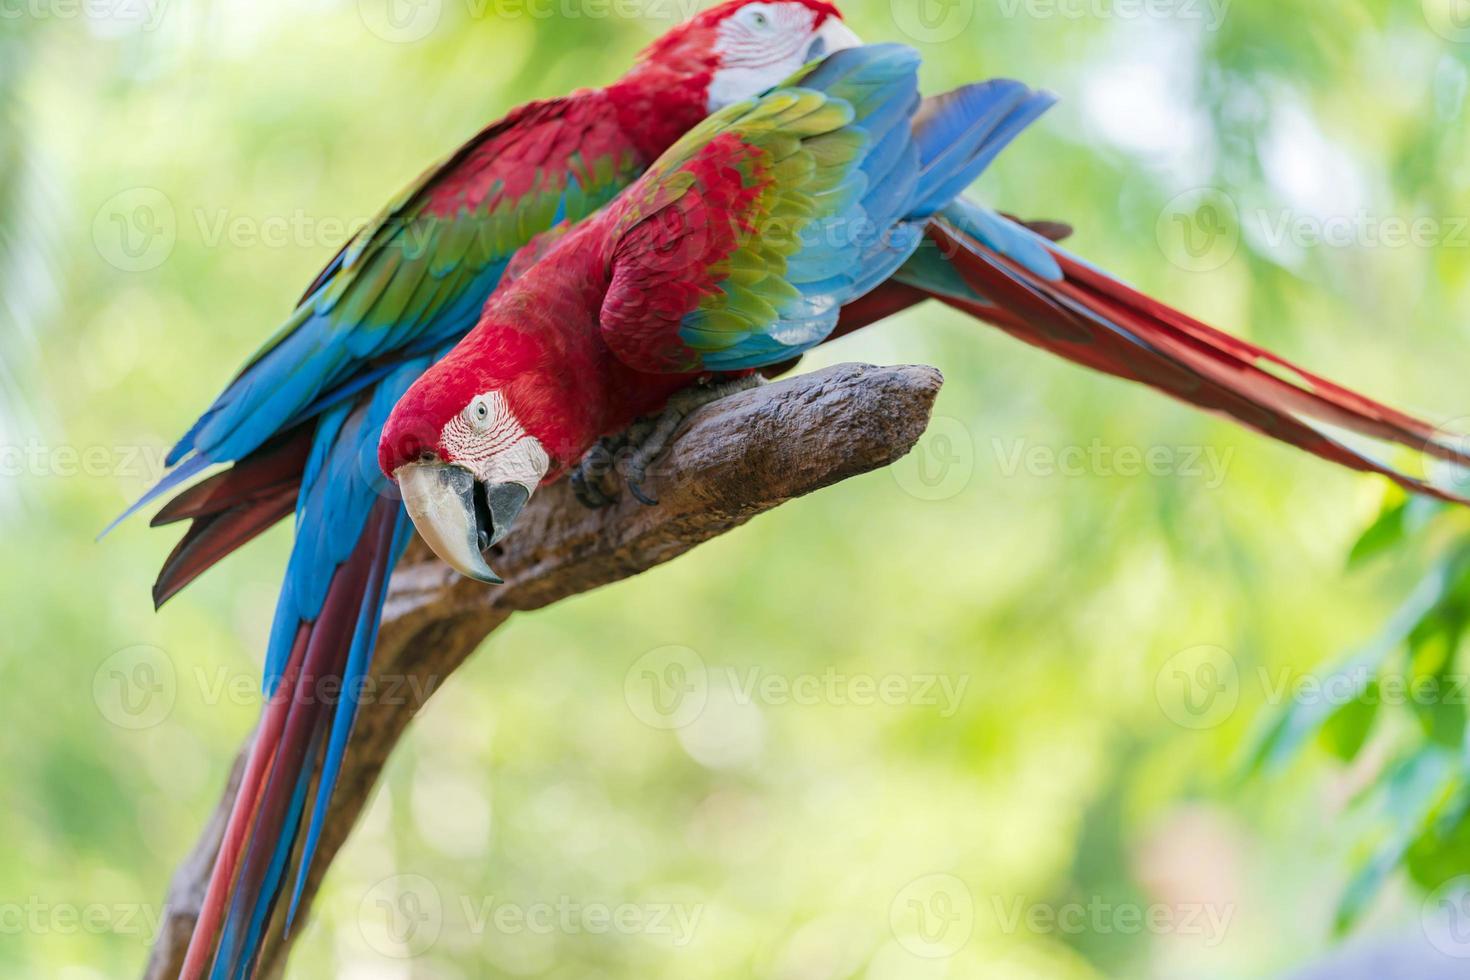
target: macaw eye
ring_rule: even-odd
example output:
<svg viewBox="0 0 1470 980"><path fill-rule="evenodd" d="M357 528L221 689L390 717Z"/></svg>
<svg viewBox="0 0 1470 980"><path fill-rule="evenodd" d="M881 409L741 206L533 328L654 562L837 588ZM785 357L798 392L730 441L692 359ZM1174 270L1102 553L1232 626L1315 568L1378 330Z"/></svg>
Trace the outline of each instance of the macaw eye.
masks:
<svg viewBox="0 0 1470 980"><path fill-rule="evenodd" d="M474 406L474 416L477 421L483 422L488 418L489 412L488 406L485 402L481 401Z"/></svg>
<svg viewBox="0 0 1470 980"><path fill-rule="evenodd" d="M771 25L771 19L763 10L757 9L746 10L745 19L749 25L758 30L767 30Z"/></svg>

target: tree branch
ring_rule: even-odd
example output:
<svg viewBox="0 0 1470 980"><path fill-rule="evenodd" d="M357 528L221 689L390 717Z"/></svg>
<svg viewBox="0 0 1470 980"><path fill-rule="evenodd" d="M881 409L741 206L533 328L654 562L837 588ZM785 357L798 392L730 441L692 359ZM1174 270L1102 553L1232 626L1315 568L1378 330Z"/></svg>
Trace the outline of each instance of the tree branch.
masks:
<svg viewBox="0 0 1470 980"><path fill-rule="evenodd" d="M649 486L660 504L647 508L627 496L616 506L594 513L576 503L565 480L536 494L492 565L507 581L496 589L457 577L416 540L393 575L371 675L404 679L411 690L434 691L491 633L515 612L531 610L636 575L791 499L891 463L908 453L924 431L943 378L932 367L888 367L846 364L728 397L696 412L684 426ZM307 889L307 904L367 802L382 767L424 699L391 704L367 698L361 705ZM248 739L215 814L171 883L163 925L145 973L150 980L176 977L195 921L239 775ZM292 938L281 937L279 917L261 959L261 976L280 975Z"/></svg>

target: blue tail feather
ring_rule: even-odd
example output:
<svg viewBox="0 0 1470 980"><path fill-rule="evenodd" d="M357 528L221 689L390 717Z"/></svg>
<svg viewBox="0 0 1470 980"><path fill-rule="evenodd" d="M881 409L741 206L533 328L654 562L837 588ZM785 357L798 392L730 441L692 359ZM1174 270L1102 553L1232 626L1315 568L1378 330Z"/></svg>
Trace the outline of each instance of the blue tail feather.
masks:
<svg viewBox="0 0 1470 980"><path fill-rule="evenodd" d="M245 920L244 895L238 892L233 900L211 975L211 980L246 980L261 942L261 937L277 895L296 836L312 775L311 759L315 758L320 740L320 731L313 736L307 756L308 764L303 766L293 790L280 839L275 843L263 886L249 915L248 927L242 936L240 929ZM252 840L251 849L257 845Z"/></svg>
<svg viewBox="0 0 1470 980"><path fill-rule="evenodd" d="M387 550L386 561L377 569L376 581L371 584L361 610L341 685L342 695L331 723L331 732L285 925L288 931L293 924L325 821L357 712L361 693L360 687L370 668L389 583L389 572L396 564L412 537L412 525L401 505L397 505L385 538L377 546Z"/></svg>
<svg viewBox="0 0 1470 980"><path fill-rule="evenodd" d="M915 137L923 163L919 197L910 212L911 217L927 217L947 205L967 187L1018 134L1056 102L1050 93L1035 91L1018 82L1001 79L964 87L925 101L915 125Z"/></svg>
<svg viewBox="0 0 1470 980"><path fill-rule="evenodd" d="M178 465L168 473L164 477L118 517L109 524L98 536L98 540L106 536L120 524L146 506L165 494L197 476L214 464L203 456L195 456Z"/></svg>

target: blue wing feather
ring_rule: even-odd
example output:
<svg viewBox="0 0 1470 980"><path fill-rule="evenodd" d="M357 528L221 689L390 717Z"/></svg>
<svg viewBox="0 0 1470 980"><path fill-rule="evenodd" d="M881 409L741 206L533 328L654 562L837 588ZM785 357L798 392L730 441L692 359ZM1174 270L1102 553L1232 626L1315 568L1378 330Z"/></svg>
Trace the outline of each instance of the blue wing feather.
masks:
<svg viewBox="0 0 1470 980"><path fill-rule="evenodd" d="M866 294L891 277L919 249L927 220L957 196L1013 139L1055 101L1051 95L1034 91L1019 82L1000 80L969 86L919 104L917 82L918 55L903 46L882 45L839 52L801 80L800 85L847 101L854 111L851 126L867 135L853 174L838 190L815 198L822 215L802 230L798 252L786 260L785 279L801 294L779 306L777 317L744 334L701 329L698 313L687 317L680 335L701 353L703 367L728 371L761 367L790 358L822 342L836 325L841 306ZM1045 253L1026 238L1011 233L1010 249L1040 266ZM997 238L1001 233L982 211L968 217ZM945 211L945 217L965 211L963 203Z"/></svg>

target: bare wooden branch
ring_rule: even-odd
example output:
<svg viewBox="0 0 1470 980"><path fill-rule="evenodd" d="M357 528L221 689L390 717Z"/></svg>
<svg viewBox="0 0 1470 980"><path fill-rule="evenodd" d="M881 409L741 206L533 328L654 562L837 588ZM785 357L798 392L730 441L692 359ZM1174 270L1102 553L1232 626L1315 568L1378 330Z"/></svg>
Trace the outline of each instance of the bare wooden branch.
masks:
<svg viewBox="0 0 1470 980"><path fill-rule="evenodd" d="M593 512L576 503L565 481L536 494L492 565L507 581L497 589L459 578L416 541L393 576L372 673L377 677L406 677L416 690L435 690L492 632L515 612L531 610L627 578L672 559L786 501L893 462L910 451L924 431L943 379L936 369L918 366L883 367L847 364L778 382L721 400L698 411L687 421L648 487L660 498L657 506L645 507L625 494L621 504ZM366 804L386 760L422 702L407 705L366 701L360 710L307 891L307 903ZM161 980L178 974L242 765L239 760L214 816L171 883L162 930L144 976ZM277 926L263 953L261 975L280 975L290 943Z"/></svg>

